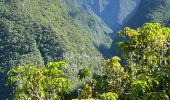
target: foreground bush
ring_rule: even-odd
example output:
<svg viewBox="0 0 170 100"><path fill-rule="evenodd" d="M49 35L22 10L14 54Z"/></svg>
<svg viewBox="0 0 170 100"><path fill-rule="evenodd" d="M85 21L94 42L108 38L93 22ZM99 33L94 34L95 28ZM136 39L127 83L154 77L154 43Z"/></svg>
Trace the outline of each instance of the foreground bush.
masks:
<svg viewBox="0 0 170 100"><path fill-rule="evenodd" d="M92 97L95 98L101 98L104 100L109 100L109 98L112 98L112 100L116 99L129 100L169 100L170 96L170 28L166 27L160 27L162 26L158 23L146 23L142 27L135 30L127 27L122 30L118 33L118 36L122 38L122 42L117 43L117 49L122 52L122 58L124 61L124 66L122 67L120 63L120 58L116 56L106 61L104 65L104 70L103 75L95 75L93 76L93 80L91 83L92 93ZM114 95L111 94L114 93Z"/></svg>
<svg viewBox="0 0 170 100"><path fill-rule="evenodd" d="M13 84L16 86L15 93L15 98L16 100L21 99L29 99L34 100L34 99L38 100L51 99L64 99L64 94L66 94L70 88L71 86L71 81L63 77L64 74L63 71L58 69L60 67L66 67L66 63L64 62L51 62L47 64L47 66L40 67L34 66L36 65L23 66L19 66L10 70L8 73L8 84Z"/></svg>
<svg viewBox="0 0 170 100"><path fill-rule="evenodd" d="M135 30L129 28L125 28L118 33L118 34L122 39L124 41L117 43L118 49L122 52L122 56L121 56L124 61L123 67L120 63L121 57L115 56L107 60L103 65L104 70L102 74L93 74L92 80L87 77L91 77L91 73L89 68L87 67L80 69L78 75L77 75L80 81L87 81L84 85L77 90L77 94L75 98L84 99L89 99L114 100L118 99L123 100L169 100L170 96L170 28L164 27L157 23L146 23L142 27ZM49 64L45 67L39 67L31 65L25 67L21 66L11 69L8 73L8 77L9 83L16 85L15 94L15 98L18 99L40 99L38 100L47 99L65 99L65 95L71 87L71 84L69 80L63 77L64 72L58 68L62 66L66 66L66 62L54 62Z"/></svg>

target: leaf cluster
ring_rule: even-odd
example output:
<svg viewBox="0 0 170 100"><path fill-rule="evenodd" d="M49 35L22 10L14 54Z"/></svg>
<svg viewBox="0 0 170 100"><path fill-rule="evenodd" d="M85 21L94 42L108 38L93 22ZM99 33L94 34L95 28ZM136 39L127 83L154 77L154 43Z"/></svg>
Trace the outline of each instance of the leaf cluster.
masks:
<svg viewBox="0 0 170 100"><path fill-rule="evenodd" d="M92 89L92 97L95 98L100 98L104 100L108 100L111 98L114 100L118 99L125 100L160 100L169 100L170 96L170 61L169 59L170 55L169 51L170 45L169 37L170 39L170 28L166 27L162 27L159 23L146 23L142 27L135 30L127 27L122 30L117 35L125 39L123 40L117 44L118 48L122 53L122 58L124 61L124 66L122 67L120 63L120 58L116 56L112 58L105 61L104 67L104 71L103 75L94 75L93 78L92 82L90 82L90 85Z"/></svg>
<svg viewBox="0 0 170 100"><path fill-rule="evenodd" d="M7 74L8 76L8 84L15 84L16 88L15 89L15 99L30 99L34 100L34 99L38 100L49 99L64 99L64 94L65 94L69 91L71 87L71 81L63 77L63 73L64 74L62 70L59 70L59 67L66 67L66 63L64 62L49 62L46 67L38 67L34 65L30 65L25 67L23 66L19 66L10 70Z"/></svg>

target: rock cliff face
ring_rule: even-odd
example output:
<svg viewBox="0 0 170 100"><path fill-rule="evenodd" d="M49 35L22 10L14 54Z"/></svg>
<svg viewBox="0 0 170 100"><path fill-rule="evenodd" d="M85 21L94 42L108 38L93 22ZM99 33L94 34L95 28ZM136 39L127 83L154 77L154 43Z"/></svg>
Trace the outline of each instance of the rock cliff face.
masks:
<svg viewBox="0 0 170 100"><path fill-rule="evenodd" d="M114 31L112 32L115 32L123 26L121 25L124 25L132 16L138 7L138 4L139 6L141 0L79 0L78 2L88 9L92 11L103 20L106 24L107 25Z"/></svg>

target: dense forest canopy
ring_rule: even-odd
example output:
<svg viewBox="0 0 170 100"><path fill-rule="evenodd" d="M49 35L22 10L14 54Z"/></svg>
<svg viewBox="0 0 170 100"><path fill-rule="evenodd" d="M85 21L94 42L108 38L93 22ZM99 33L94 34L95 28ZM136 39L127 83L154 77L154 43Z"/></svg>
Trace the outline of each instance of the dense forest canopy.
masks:
<svg viewBox="0 0 170 100"><path fill-rule="evenodd" d="M141 0L141 2L136 12L133 17L129 20L127 24L129 27L136 28L142 26L144 23L149 22L158 22L165 26L170 26L170 1L168 0Z"/></svg>
<svg viewBox="0 0 170 100"><path fill-rule="evenodd" d="M38 66L43 66L50 62L55 61L66 60L71 67L64 70L67 76L73 80L77 80L75 83L75 87L79 84L76 75L78 73L78 69L82 68L84 66L90 66L92 69L97 70L96 73L99 73L101 70L100 66L103 58L102 56L93 44L88 35L86 31L79 26L69 15L66 8L62 4L61 0L51 0L51 2L44 0L1 0L0 3L0 65L2 69L7 71L12 68L20 65L25 66L28 64L34 64ZM10 93L10 89L4 87L4 80L1 80L6 75L0 75L0 88L1 86L0 93L0 98L6 98Z"/></svg>
<svg viewBox="0 0 170 100"><path fill-rule="evenodd" d="M113 100L119 99L122 100L155 100L169 100L170 94L170 49L170 0L49 0L0 0L0 100L13 99L50 100L63 99L67 100L72 99L90 99Z"/></svg>
<svg viewBox="0 0 170 100"><path fill-rule="evenodd" d="M37 67L33 65L30 65L26 67L20 66L12 69L7 73L8 79L8 83L10 86L10 83L16 86L14 90L16 100L20 98L25 99L36 99L40 100L45 99L89 99L114 100L118 99L123 100L137 100L135 99L144 100L169 100L170 96L170 48L169 50L170 42L170 28L166 27L162 27L159 23L147 23L135 30L127 27L121 30L117 35L125 39L117 43L117 47L122 53L122 58L115 56L110 59L106 60L103 65L103 69L104 69L102 74L92 74L89 68L87 67L80 69L77 75L81 81L85 80L85 84L83 85L74 92L71 92L70 89L74 82L72 82L68 79L63 76L64 75L63 71L58 68L62 66L66 66L66 62L51 62L45 67ZM120 60L124 59L125 66L121 66Z"/></svg>

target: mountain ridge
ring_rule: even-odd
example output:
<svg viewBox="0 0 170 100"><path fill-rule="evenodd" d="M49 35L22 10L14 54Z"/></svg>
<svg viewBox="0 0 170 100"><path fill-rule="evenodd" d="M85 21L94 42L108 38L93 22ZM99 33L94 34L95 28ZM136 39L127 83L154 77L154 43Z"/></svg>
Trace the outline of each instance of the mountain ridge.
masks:
<svg viewBox="0 0 170 100"><path fill-rule="evenodd" d="M89 37L92 41L95 47L101 52L104 57L107 57L108 55L108 49L110 48L112 40L111 39L109 35L109 33L112 33L112 30L106 25L105 24L100 18L100 17L95 14L90 10L87 10L86 7L84 7L78 4L76 0L70 1L71 0L67 0L63 1L65 5L66 9L67 8L69 15L73 18L75 22L81 26L88 34ZM100 47L103 46L105 47ZM102 49L105 48L104 50Z"/></svg>
<svg viewBox="0 0 170 100"><path fill-rule="evenodd" d="M45 0L30 0L32 1L24 0L13 0L9 1L0 1L0 60L0 65L2 70L7 71L10 69L19 65L23 66L29 64L34 64L38 66L46 65L48 62L55 61L66 60L69 66L67 70L65 70L66 76L70 78L71 80L75 82L75 86L81 82L76 81L77 78L76 73L78 73L78 69L79 69L85 66L89 66L93 71L94 73L98 73L102 70L100 66L102 62L103 57L102 56L93 44L88 35L79 25L75 23L73 19L68 15L67 9L63 7L61 0L53 0L49 2ZM0 99L4 99L12 95L10 90L4 86L3 80L1 77L0 84Z"/></svg>
<svg viewBox="0 0 170 100"><path fill-rule="evenodd" d="M79 0L78 2L84 6L85 6L89 9L91 10L105 22L107 26L108 25L113 31L113 35L114 34L132 17L135 11L138 8L138 4L139 6L141 0L114 0L116 1L112 0L89 0L83 1L85 0ZM112 37L113 39L113 36Z"/></svg>

